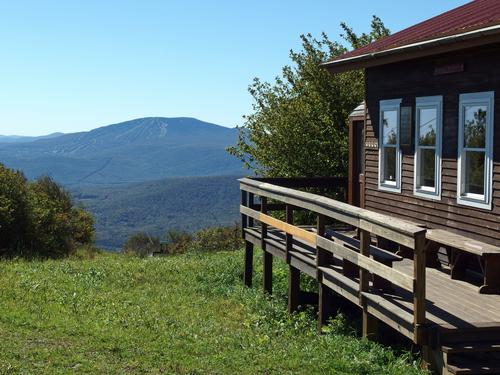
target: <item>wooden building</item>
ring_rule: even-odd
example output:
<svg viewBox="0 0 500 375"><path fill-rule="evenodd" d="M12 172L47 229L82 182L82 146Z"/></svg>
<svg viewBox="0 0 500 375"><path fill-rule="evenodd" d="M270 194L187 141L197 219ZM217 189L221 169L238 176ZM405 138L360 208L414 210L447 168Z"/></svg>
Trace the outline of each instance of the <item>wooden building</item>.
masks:
<svg viewBox="0 0 500 375"><path fill-rule="evenodd" d="M355 69L365 69L365 100L352 114L349 122L350 152L349 178L255 179L240 179L243 236L246 242L245 259L245 284L252 285L253 251L255 245L263 250L263 289L272 293L272 266L274 257L289 264L289 310L293 311L302 303L311 302L311 296L300 291L299 279L301 272L318 280L318 322L319 328L333 312L339 300L347 300L362 311L363 336L376 338L380 322L407 337L422 349L423 357L437 373L469 374L484 373L500 375L500 0L476 0L322 64L333 74ZM331 188L346 192L347 203L304 191L300 188ZM318 218L314 226L295 225L293 213L305 210Z"/></svg>
<svg viewBox="0 0 500 375"><path fill-rule="evenodd" d="M479 0L414 26L324 64L332 73L364 67L366 76L366 105L364 118L354 126L364 126L364 139L358 136L353 142L359 146L353 160L363 159L364 185L355 201L364 201L364 207L422 223L431 228L444 228L500 246L500 51L500 2L492 0Z"/></svg>

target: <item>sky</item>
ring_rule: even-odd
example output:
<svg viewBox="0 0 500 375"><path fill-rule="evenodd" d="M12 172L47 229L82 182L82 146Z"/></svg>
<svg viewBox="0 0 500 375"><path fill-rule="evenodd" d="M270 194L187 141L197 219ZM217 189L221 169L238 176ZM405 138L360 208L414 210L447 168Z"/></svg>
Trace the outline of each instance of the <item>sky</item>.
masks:
<svg viewBox="0 0 500 375"><path fill-rule="evenodd" d="M395 32L467 2L463 0L422 0L418 1L384 0L312 0L308 1L288 0L207 1L197 0L92 0L78 1L0 0L0 135L42 135L54 132L75 132L141 117L153 116L174 117L187 116L230 127L243 124L242 116L251 112L252 99L247 90L254 76L270 82L289 61L289 49L300 50L300 34L310 33L318 37L323 30L334 40L340 40L340 22L345 21L358 33L369 31L371 16L378 15L391 31Z"/></svg>

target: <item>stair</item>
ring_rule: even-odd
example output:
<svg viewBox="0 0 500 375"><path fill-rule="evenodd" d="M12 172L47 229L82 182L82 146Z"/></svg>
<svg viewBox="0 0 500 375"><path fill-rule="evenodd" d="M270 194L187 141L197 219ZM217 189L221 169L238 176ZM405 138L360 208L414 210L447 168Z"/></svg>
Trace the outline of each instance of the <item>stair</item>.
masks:
<svg viewBox="0 0 500 375"><path fill-rule="evenodd" d="M440 344L440 348L443 354L444 363L443 374L500 374L500 330L496 327L474 327L451 331L442 331L439 338Z"/></svg>
<svg viewBox="0 0 500 375"><path fill-rule="evenodd" d="M456 364L448 364L447 369L449 373L458 375L469 374L500 374L500 363L478 363L473 359L465 359L461 360L457 360Z"/></svg>
<svg viewBox="0 0 500 375"><path fill-rule="evenodd" d="M478 344L470 343L455 343L457 344L443 345L442 349L443 352L449 354L463 353L486 352L500 352L500 343L482 343Z"/></svg>

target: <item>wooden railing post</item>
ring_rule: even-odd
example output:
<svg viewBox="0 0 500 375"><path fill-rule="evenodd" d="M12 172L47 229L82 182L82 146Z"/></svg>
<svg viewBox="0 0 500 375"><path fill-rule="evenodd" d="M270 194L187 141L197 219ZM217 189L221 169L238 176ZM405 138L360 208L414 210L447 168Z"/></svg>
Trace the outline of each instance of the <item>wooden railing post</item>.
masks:
<svg viewBox="0 0 500 375"><path fill-rule="evenodd" d="M332 261L333 254L316 245L316 267L317 271L316 276L319 283L318 306L318 311L317 330L321 333L323 326L327 324L329 319L333 317L338 307L338 306L335 302L335 297L333 291L322 283L323 275L319 267L325 266ZM318 214L316 227L317 231L317 235L323 237L326 231L326 218L323 214Z"/></svg>
<svg viewBox="0 0 500 375"><path fill-rule="evenodd" d="M248 193L248 202L247 206L251 208L254 204L254 194L252 193ZM252 217L248 217L247 220L247 226L249 227L253 227L254 225L254 220Z"/></svg>
<svg viewBox="0 0 500 375"><path fill-rule="evenodd" d="M267 226L267 224L261 222L261 247L263 251L263 286L264 292L271 294L272 292L272 265L273 259L272 254L266 251ZM267 198L262 196L261 197L261 213L267 214Z"/></svg>
<svg viewBox="0 0 500 375"><path fill-rule="evenodd" d="M244 285L248 287L252 287L253 267L253 245L250 241L245 241L244 270Z"/></svg>
<svg viewBox="0 0 500 375"><path fill-rule="evenodd" d="M316 258L317 276L318 281L321 282L320 278L320 274L319 267L326 265L330 261L332 257L331 253L321 248L316 245L316 250L317 254ZM324 215L318 214L316 227L317 231L317 235L322 237L325 235L326 227L325 223L326 219Z"/></svg>
<svg viewBox="0 0 500 375"><path fill-rule="evenodd" d="M423 334L424 325L426 320L426 273L425 234L425 233L419 233L415 235L414 262L414 290L413 294L414 314L414 342L418 344L422 344L424 339Z"/></svg>
<svg viewBox="0 0 500 375"><path fill-rule="evenodd" d="M292 234L288 233L286 233L286 250L285 248L286 254L286 261L289 265L290 261L290 253L293 249L293 238ZM286 207L286 222L293 225L293 208L292 206L287 204Z"/></svg>
<svg viewBox="0 0 500 375"><path fill-rule="evenodd" d="M364 292L368 292L369 290L370 273L361 267L359 269L359 294L360 304L363 310L362 315L362 333L363 337L374 341L377 337L378 327L378 323L377 319L369 314L367 310L367 303L366 299L363 295ZM371 240L370 232L362 229L360 231L360 254L368 257L370 256L370 252L369 248Z"/></svg>
<svg viewBox="0 0 500 375"><path fill-rule="evenodd" d="M242 236L243 240L245 237L245 228L247 228L248 224L248 219L246 215L242 213L241 216L241 220ZM248 201L247 202L248 195L247 191L243 190L241 190L241 205L247 207Z"/></svg>
<svg viewBox="0 0 500 375"><path fill-rule="evenodd" d="M251 287L252 283L253 269L253 244L250 242L245 240L244 267L244 273L243 277L244 285ZM244 240L246 235L245 230L248 226L248 225L253 226L253 219L242 213L241 218L241 226L242 236ZM251 206L253 202L253 194L249 194L246 190L241 190L241 205L247 207Z"/></svg>

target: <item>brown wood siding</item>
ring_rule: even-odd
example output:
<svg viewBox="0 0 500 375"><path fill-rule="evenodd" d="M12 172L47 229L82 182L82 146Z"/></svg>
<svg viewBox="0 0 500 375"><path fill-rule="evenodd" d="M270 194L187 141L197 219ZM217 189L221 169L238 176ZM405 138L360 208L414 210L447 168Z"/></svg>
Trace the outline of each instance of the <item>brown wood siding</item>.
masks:
<svg viewBox="0 0 500 375"><path fill-rule="evenodd" d="M415 97L443 95L442 171L441 200L437 201L418 197L413 194L414 180L414 147L402 150L402 194L382 191L378 190L378 150L366 148L365 157L365 207L383 213L392 214L404 219L426 224L432 228L443 228L500 246L500 44L477 48L430 58L426 58L366 69L366 117L365 126L366 142L378 142L379 100L402 98L402 106L412 106L414 118ZM493 192L492 211L488 210L459 205L456 200L457 176L458 120L459 94L481 91L495 91L494 119L493 174ZM434 67L463 62L464 66L463 72L434 76Z"/></svg>

